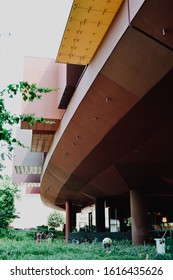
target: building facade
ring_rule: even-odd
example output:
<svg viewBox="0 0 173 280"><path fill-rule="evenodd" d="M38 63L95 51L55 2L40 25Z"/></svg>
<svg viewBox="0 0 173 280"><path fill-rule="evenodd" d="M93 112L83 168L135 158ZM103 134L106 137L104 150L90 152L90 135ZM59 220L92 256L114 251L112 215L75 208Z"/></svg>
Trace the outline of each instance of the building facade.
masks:
<svg viewBox="0 0 173 280"><path fill-rule="evenodd" d="M41 152L43 161L41 171L39 175L41 200L48 206L66 210L66 238L76 224L76 215L84 208L94 204L95 210L96 232L105 232L105 207L109 209L109 220L118 220L122 231L127 230L127 219L131 217L132 240L134 245L148 241L149 232L154 225L160 224L163 216L172 223L173 217L171 206L173 199L173 149L172 145L173 135L173 112L172 82L173 74L173 25L172 20L173 2L169 0L165 3L161 0L148 0L100 1L96 0L88 1L74 0L72 6L71 11L57 56L50 67L42 65L43 69L39 79L34 81L47 86L54 86L60 89L55 95L47 96L39 103L31 105L24 105L23 112L34 112L42 115L46 118L55 120L55 125L52 127L35 124L32 128L25 123L21 123L21 129L32 129L31 152ZM33 81L39 71L30 64L27 71L33 75L28 81ZM49 83L53 74L53 84ZM49 77L47 80L46 69Z"/></svg>

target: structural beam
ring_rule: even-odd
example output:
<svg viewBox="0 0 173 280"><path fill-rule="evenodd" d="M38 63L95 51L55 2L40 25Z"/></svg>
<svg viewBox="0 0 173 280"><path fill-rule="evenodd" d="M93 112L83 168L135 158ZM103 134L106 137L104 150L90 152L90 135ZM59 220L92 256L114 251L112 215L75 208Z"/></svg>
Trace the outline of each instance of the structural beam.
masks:
<svg viewBox="0 0 173 280"><path fill-rule="evenodd" d="M149 236L148 221L148 215L146 199L145 195L142 191L136 190L130 190L130 206L131 210L132 226L132 241L133 245L136 245L143 244L147 241Z"/></svg>

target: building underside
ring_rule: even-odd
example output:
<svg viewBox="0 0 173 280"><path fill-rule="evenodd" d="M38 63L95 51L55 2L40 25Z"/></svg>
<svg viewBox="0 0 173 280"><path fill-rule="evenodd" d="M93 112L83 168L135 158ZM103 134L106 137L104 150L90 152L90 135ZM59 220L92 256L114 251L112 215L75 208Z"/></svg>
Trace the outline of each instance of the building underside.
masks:
<svg viewBox="0 0 173 280"><path fill-rule="evenodd" d="M134 245L142 242L147 239L148 220L155 215L166 216L169 221L173 221L172 205L173 199L173 74L173 24L172 20L173 2L169 0L165 2L160 0L145 0L135 5L135 1L123 1L123 2L88 65L80 65L73 60L73 63L67 61L67 67L73 64L73 74L78 73L77 69L81 68L81 74L75 86L66 88L72 90L68 101L68 92L64 93L61 100L61 105L66 111L56 131L45 161L41 178L40 195L45 204L67 210L67 234L71 229L72 224L71 211L78 212L86 206L96 203L96 215L97 231L104 231L104 217L103 202L110 208L110 218L114 218L114 210L117 209L118 217L120 221L127 217L132 217L132 237Z"/></svg>

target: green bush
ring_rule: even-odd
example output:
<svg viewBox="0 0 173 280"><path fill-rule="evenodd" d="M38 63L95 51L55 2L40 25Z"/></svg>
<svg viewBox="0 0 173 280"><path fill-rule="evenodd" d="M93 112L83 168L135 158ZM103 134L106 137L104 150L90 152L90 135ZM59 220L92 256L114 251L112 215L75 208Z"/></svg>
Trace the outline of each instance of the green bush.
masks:
<svg viewBox="0 0 173 280"><path fill-rule="evenodd" d="M48 226L44 225L40 226L37 226L36 231L43 232L47 232L48 230Z"/></svg>
<svg viewBox="0 0 173 280"><path fill-rule="evenodd" d="M8 230L4 228L0 228L0 238L6 237L7 231Z"/></svg>
<svg viewBox="0 0 173 280"><path fill-rule="evenodd" d="M9 228L5 229L1 229L0 227L0 239L7 239L19 241L26 240L32 240L34 239L34 235L35 231L33 230L18 230Z"/></svg>
<svg viewBox="0 0 173 280"><path fill-rule="evenodd" d="M27 235L30 236L32 236L33 237L36 232L45 232L47 235L49 232L53 233L53 235L54 239L61 238L61 239L65 237L65 233L62 231L57 230L54 228L53 227L49 228L47 227L49 226L45 226L44 225L40 226L37 226L36 230L34 231L28 231Z"/></svg>
<svg viewBox="0 0 173 280"><path fill-rule="evenodd" d="M26 238L33 240L33 239L35 235L35 230L31 229L33 230L26 230L25 233Z"/></svg>
<svg viewBox="0 0 173 280"><path fill-rule="evenodd" d="M100 242L86 243L77 244L69 243L59 239L54 240L54 242L50 243L46 241L38 243L33 240L24 240L20 241L12 240L5 240L4 243L1 238L0 243L0 259L3 260L145 260L147 254L150 260L167 260L173 259L173 257L169 254L160 255L156 253L156 249L155 246L148 245L146 246L133 246L129 243L123 241L115 242L112 247L111 251L106 253L103 249Z"/></svg>
<svg viewBox="0 0 173 280"><path fill-rule="evenodd" d="M54 229L52 229L50 227L49 232L53 233L54 238L57 238L55 239L60 238L61 239L65 237L65 233L63 231L59 231Z"/></svg>
<svg viewBox="0 0 173 280"><path fill-rule="evenodd" d="M0 238L0 259L3 260L143 260L147 259L154 260L173 260L173 254L168 253L162 254L157 254L155 245L148 245L150 244L136 246L132 245L130 241L126 240L118 241L113 241L113 243L110 252L105 252L102 247L101 243L96 240L92 243L84 242L80 244L72 243L68 243L60 238L57 238L51 243L47 240L38 243L34 240L33 236L34 230L20 230L8 229L5 231L0 230L0 234L4 236ZM57 230L57 235L61 236L63 233Z"/></svg>

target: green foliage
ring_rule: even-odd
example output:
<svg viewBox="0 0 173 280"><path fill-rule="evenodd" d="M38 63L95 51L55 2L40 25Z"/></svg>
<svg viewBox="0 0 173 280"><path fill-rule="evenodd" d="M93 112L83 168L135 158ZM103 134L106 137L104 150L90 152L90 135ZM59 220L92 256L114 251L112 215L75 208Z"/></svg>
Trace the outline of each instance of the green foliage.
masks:
<svg viewBox="0 0 173 280"><path fill-rule="evenodd" d="M151 260L173 260L173 255L166 253L162 255L161 254L157 254L155 245L147 245L133 246L130 241L126 240L118 241L114 241L111 249L109 252L105 252L102 247L101 242L95 241L91 243L84 243L86 242L80 244L68 243L64 240L60 239L56 239L51 243L46 240L42 242L38 243L35 241L33 231L8 229L6 232L7 233L6 237L2 237L0 232L0 259L3 260L145 260L146 256Z"/></svg>
<svg viewBox="0 0 173 280"><path fill-rule="evenodd" d="M44 232L48 231L48 226L44 225L40 226L37 226L36 231L42 232L46 231Z"/></svg>
<svg viewBox="0 0 173 280"><path fill-rule="evenodd" d="M10 240L21 241L32 240L33 236L34 236L34 232L33 231L17 230L16 230L12 228L0 228L0 238L3 238L4 241L10 239Z"/></svg>
<svg viewBox="0 0 173 280"><path fill-rule="evenodd" d="M16 214L15 203L15 197L19 197L18 196L19 191L16 185L12 184L12 183L9 177L5 177L2 179L0 179L0 228L7 228L12 221L19 216Z"/></svg>
<svg viewBox="0 0 173 280"><path fill-rule="evenodd" d="M17 84L9 84L6 89L4 89L0 92L0 96L4 96L4 94L8 94L9 97L12 98L19 92L22 94L22 97L25 102L27 100L32 102L35 98L38 99L39 99L42 97L42 93L48 93L58 89L43 88L37 87L36 84L29 84L29 83L25 81L22 81Z"/></svg>
<svg viewBox="0 0 173 280"><path fill-rule="evenodd" d="M64 224L64 218L60 212L55 211L51 213L50 213L48 217L48 226L51 227L55 228L60 226L60 225Z"/></svg>
<svg viewBox="0 0 173 280"><path fill-rule="evenodd" d="M65 233L62 231L57 230L52 228L51 229L50 227L49 232L53 233L53 238L56 239L64 239L65 237Z"/></svg>
<svg viewBox="0 0 173 280"><path fill-rule="evenodd" d="M21 121L25 121L29 123L31 126L36 122L41 122L49 124L51 124L55 122L46 121L43 117L39 118L35 117L35 115L33 114L28 114L16 115L11 113L6 109L5 102L5 97L13 98L14 97L19 93L21 94L24 101L28 101L31 102L35 100L33 99L41 99L43 93L49 93L58 89L41 88L36 86L36 84L30 84L27 82L20 82L17 84L9 84L6 89L3 89L0 93L0 138L1 150L2 148L2 143L8 144L7 145L9 153L9 156L14 147L14 144L19 144L17 145L23 146L23 144L18 141L17 140L12 134L12 129L13 125L17 124ZM2 170L3 166L4 154L0 154L0 170Z"/></svg>

